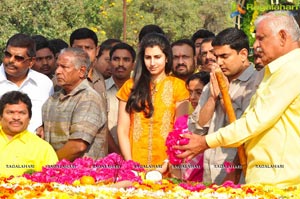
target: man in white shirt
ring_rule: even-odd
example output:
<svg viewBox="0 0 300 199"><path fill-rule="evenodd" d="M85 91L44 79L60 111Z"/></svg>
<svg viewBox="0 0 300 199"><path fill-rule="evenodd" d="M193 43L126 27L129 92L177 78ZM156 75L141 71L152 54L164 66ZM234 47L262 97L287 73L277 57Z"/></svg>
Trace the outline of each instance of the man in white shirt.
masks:
<svg viewBox="0 0 300 199"><path fill-rule="evenodd" d="M110 134L108 138L109 144L108 143L109 148L109 152L113 152L120 153L119 144L117 134L117 126L118 104L119 102L116 96L116 94L125 82L129 79L134 66L135 59L136 55L135 51L132 46L131 46L126 43L117 43L110 51L110 58L111 64L112 76L106 80L105 80L107 96L108 104L108 126Z"/></svg>
<svg viewBox="0 0 300 199"><path fill-rule="evenodd" d="M36 129L42 125L42 114L41 110L42 106L49 96L53 95L53 84L51 80L45 75L37 72L31 69L31 68L35 61L35 53L36 53L34 40L28 35L19 33L12 36L8 41L6 45L2 62L3 62L0 68L0 96L9 91L15 90L16 91L21 91L27 94L30 98L32 102L32 117L28 129L30 131L35 133Z"/></svg>

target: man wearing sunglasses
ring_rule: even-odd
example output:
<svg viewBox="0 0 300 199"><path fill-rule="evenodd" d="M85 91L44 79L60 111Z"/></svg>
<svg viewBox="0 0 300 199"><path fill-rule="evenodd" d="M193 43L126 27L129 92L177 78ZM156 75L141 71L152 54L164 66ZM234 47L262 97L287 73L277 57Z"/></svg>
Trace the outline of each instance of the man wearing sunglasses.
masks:
<svg viewBox="0 0 300 199"><path fill-rule="evenodd" d="M46 76L31 69L35 61L36 51L35 42L29 35L18 33L9 38L4 51L4 55L2 61L3 62L0 68L0 97L5 93L9 91L20 91L27 94L30 98L32 102L32 118L28 127L28 131L35 132L37 128L42 125L42 120L41 109L43 104L53 92L53 84L51 80Z"/></svg>

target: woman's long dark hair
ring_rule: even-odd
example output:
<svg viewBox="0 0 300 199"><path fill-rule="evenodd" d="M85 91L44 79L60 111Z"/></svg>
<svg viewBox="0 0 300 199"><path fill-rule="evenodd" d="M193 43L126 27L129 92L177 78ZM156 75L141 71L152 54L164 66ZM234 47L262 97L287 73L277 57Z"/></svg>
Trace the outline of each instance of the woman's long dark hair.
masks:
<svg viewBox="0 0 300 199"><path fill-rule="evenodd" d="M134 71L134 84L132 89L128 100L126 106L126 112L131 113L132 111L139 112L143 111L146 118L150 118L153 114L154 108L152 102L150 86L151 80L151 75L146 66L144 61L145 49L149 47L159 46L167 58L167 62L165 68L165 72L167 75L171 72L172 66L172 50L169 42L167 38L163 34L157 33L148 33L142 40L139 53L138 53L136 65Z"/></svg>

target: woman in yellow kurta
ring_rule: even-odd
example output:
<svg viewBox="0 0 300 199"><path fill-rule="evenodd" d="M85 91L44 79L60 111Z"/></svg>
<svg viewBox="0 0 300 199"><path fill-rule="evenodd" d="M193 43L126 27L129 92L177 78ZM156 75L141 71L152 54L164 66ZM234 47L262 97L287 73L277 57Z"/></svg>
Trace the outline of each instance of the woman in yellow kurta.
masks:
<svg viewBox="0 0 300 199"><path fill-rule="evenodd" d="M168 134L173 128L173 124L176 118L188 113L188 99L189 95L185 87L184 81L168 75L170 73L172 65L172 54L171 47L168 40L162 34L150 33L144 37L141 43L133 78L128 80L121 88L117 94L119 101L118 132L119 142L122 154L126 160L133 160L140 163L147 169L151 169L158 165L162 165L167 156L166 152L165 141Z"/></svg>

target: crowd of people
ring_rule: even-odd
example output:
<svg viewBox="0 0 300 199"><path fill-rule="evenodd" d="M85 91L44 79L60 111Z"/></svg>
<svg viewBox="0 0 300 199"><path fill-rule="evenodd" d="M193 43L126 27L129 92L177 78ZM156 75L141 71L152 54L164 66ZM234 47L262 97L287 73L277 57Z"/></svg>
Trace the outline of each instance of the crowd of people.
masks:
<svg viewBox="0 0 300 199"><path fill-rule="evenodd" d="M299 44L300 31L296 20L287 11L273 11L260 15L255 22L254 62L249 61L250 48L247 36L242 30L235 28L227 28L216 34L206 29L200 29L188 38L184 38L171 42L163 30L157 25L144 25L139 34L139 43L137 49L119 39L109 38L99 45L96 33L86 27L74 30L70 36L69 44L61 39L48 39L41 35L30 35L19 33L10 37L6 45L0 69L0 142L0 176L19 175L28 172L41 170L42 166L53 164L62 159L72 161L80 157L102 158L111 153L121 154L125 160L134 160L147 169L153 169L159 167L158 171L187 180L201 181L221 184L228 180L238 183L255 183L285 185L300 184L300 160L296 157L300 143L300 88L297 84L300 67L297 59L300 55ZM184 163L176 169L169 162L165 144L168 133L172 131L176 119L188 115L188 130L193 133L181 135L189 140L189 144L173 146L183 152L176 157L184 159ZM217 74L220 69L232 104L228 104L221 91ZM247 159L245 172L242 173L241 156L236 147L243 147ZM230 121L227 110L231 105L237 120ZM229 173L226 167L236 168ZM182 166L189 162L190 167Z"/></svg>

